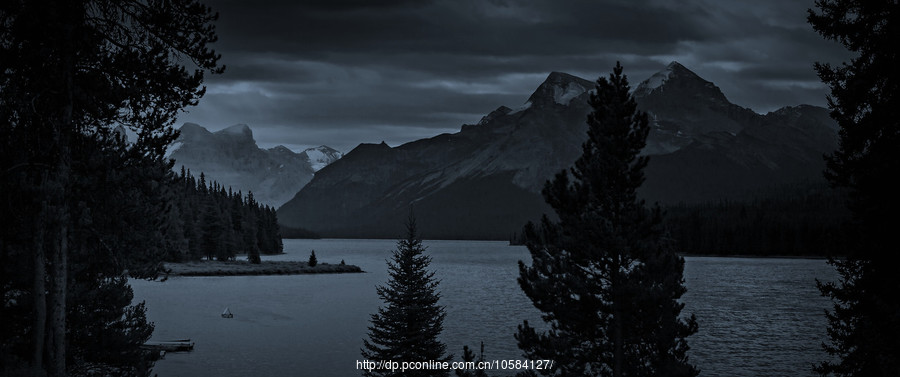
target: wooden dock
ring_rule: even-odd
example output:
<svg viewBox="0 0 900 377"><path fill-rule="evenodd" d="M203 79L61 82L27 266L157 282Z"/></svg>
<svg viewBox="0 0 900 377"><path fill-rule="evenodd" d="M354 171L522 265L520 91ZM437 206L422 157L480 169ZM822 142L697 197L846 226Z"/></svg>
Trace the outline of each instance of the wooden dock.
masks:
<svg viewBox="0 0 900 377"><path fill-rule="evenodd" d="M141 345L143 349L160 351L171 352L189 352L193 350L194 344L190 339L177 339L179 340L159 341L149 341Z"/></svg>

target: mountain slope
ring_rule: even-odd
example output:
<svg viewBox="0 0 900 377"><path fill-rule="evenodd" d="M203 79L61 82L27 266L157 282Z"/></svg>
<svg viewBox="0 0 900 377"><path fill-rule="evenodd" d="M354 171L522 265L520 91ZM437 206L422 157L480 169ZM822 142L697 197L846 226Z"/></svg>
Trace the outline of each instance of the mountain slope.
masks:
<svg viewBox="0 0 900 377"><path fill-rule="evenodd" d="M304 227L328 237L392 237L412 206L428 238L506 238L527 222L549 211L539 193L545 181L569 165L580 155L586 129L587 102L593 82L555 71L537 89L516 111L502 105L475 125L464 125L459 133L444 134L391 148L385 144L363 144L317 174L315 178L278 211L280 221L286 225ZM639 107L650 113L655 121L645 153L652 156L642 194L646 199L673 202L733 197L761 186L817 175L821 170L821 153L834 149L836 132L832 123L821 114L824 109L807 106L787 108L763 116L729 102L717 87L675 62L636 87L635 94Z"/></svg>
<svg viewBox="0 0 900 377"><path fill-rule="evenodd" d="M552 73L518 112L502 107L488 115L477 125L465 125L460 133L440 135L391 148L385 144L362 144L338 161L322 170L312 182L279 210L280 222L290 226L313 227L324 236L393 237L397 222L413 207L428 237L453 238L495 238L510 231L509 222L525 222L545 208L538 192L546 177L553 174L556 166L573 161L580 152L567 147L581 142L584 131L583 121L588 109L586 89L592 86L591 82L567 74ZM537 158L548 163L534 163Z"/></svg>
<svg viewBox="0 0 900 377"><path fill-rule="evenodd" d="M806 105L795 107L786 107L762 116L749 126L733 137L721 138L711 137L707 140L698 141L672 153L653 157L645 172L647 180L639 192L645 197L666 203L691 202L725 199L749 199L763 189L777 185L802 181L821 181L824 167L823 155L837 148L837 126L828 116L827 109Z"/></svg>

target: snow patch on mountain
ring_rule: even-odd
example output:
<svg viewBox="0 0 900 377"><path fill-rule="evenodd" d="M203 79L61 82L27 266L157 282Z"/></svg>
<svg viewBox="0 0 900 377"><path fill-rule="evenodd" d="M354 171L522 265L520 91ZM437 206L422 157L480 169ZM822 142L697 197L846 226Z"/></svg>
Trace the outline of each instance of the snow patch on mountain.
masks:
<svg viewBox="0 0 900 377"><path fill-rule="evenodd" d="M663 86L670 78L673 72L671 65L665 70L656 73L645 80L638 85L634 91L635 95L645 95L650 93L654 91Z"/></svg>
<svg viewBox="0 0 900 377"><path fill-rule="evenodd" d="M326 166L341 158L342 157L342 153L329 147L322 145L322 146L306 149L302 153L306 155L310 165L315 172L317 172Z"/></svg>
<svg viewBox="0 0 900 377"><path fill-rule="evenodd" d="M521 112L525 110L526 110L532 106L532 102L530 100L522 105L512 110L509 114L513 114Z"/></svg>
<svg viewBox="0 0 900 377"><path fill-rule="evenodd" d="M580 85L573 82L569 82L564 88L559 86L553 86L554 94L554 101L558 104L567 105L575 98L587 91L587 89Z"/></svg>
<svg viewBox="0 0 900 377"><path fill-rule="evenodd" d="M166 159L170 158L172 154L180 148L184 143L181 141L175 141L167 147L164 157Z"/></svg>
<svg viewBox="0 0 900 377"><path fill-rule="evenodd" d="M665 71L663 72L659 72L648 78L645 82L644 88L651 90L658 88L668 80L671 74L671 71Z"/></svg>

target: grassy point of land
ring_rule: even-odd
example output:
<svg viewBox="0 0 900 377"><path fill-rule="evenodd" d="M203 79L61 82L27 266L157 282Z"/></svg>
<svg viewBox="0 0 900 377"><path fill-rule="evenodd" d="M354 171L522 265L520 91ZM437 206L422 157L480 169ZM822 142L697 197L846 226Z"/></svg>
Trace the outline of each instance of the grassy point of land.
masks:
<svg viewBox="0 0 900 377"><path fill-rule="evenodd" d="M293 261L264 261L259 264L253 264L246 261L194 261L181 263L165 263L165 271L168 276L227 276L250 275L277 275L331 273L359 273L364 272L360 267L353 265L345 265L320 263L313 267L308 266L307 262Z"/></svg>

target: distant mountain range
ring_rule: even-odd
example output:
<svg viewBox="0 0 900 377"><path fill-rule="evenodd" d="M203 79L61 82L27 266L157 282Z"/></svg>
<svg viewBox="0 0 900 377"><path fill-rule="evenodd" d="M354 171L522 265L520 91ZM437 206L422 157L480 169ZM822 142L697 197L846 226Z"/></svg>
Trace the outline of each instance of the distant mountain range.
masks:
<svg viewBox="0 0 900 377"><path fill-rule="evenodd" d="M250 127L240 124L229 127L214 133L199 125L192 123L185 123L180 129L180 136L168 149L169 157L175 160L175 168L177 172L183 166L198 178L202 172L210 183L214 180L226 187L230 187L235 191L239 190L245 195L251 190L256 201L275 207L280 206L291 198L312 179L316 171L341 158L341 153L326 146L311 148L297 154L286 147L280 145L270 149L262 149L257 146Z"/></svg>
<svg viewBox="0 0 900 377"><path fill-rule="evenodd" d="M539 193L545 182L560 170L568 168L581 153L581 144L586 138L586 116L590 109L587 100L595 83L568 74L552 72L523 105L514 109L502 106L483 117L477 125L463 125L460 132L415 141L393 148L383 144L362 144L322 170L308 184L278 210L279 221L287 226L307 228L327 237L397 237L408 211L413 208L425 238L502 239L521 229L523 224L551 211ZM764 116L729 102L720 89L675 61L635 87L634 94L640 109L649 113L653 123L644 153L651 156L641 196L652 202L673 203L746 198L759 189L790 182L821 179L822 155L837 148L837 128L824 108L804 105L783 108Z"/></svg>

